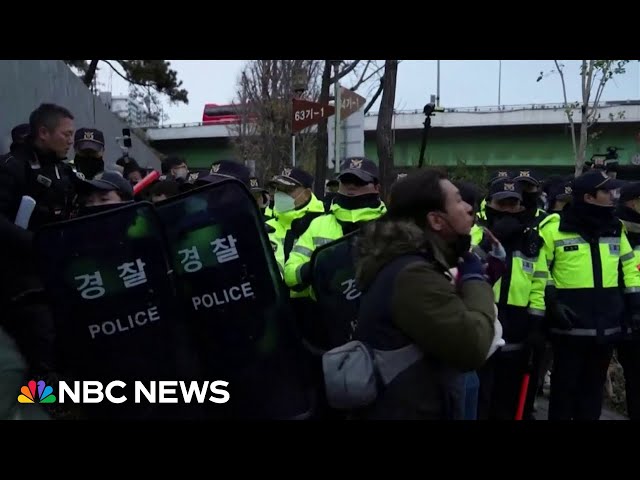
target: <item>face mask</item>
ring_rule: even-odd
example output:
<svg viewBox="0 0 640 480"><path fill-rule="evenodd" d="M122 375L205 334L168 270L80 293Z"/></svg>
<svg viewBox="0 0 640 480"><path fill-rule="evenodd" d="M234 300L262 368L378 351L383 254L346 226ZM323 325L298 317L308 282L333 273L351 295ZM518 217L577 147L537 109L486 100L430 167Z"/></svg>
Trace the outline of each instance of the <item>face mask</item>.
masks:
<svg viewBox="0 0 640 480"><path fill-rule="evenodd" d="M176 169L174 175L176 179L186 179L188 175L188 169L186 168L178 168L180 169Z"/></svg>
<svg viewBox="0 0 640 480"><path fill-rule="evenodd" d="M84 156L80 155L76 155L74 159L74 163L78 171L82 173L86 179L93 179L96 175L104 170L104 161L100 158Z"/></svg>
<svg viewBox="0 0 640 480"><path fill-rule="evenodd" d="M347 210L355 210L365 208L377 208L380 204L380 198L378 193L373 193L354 196L345 195L340 193L337 193L332 202Z"/></svg>
<svg viewBox="0 0 640 480"><path fill-rule="evenodd" d="M274 197L274 209L276 212L283 213L291 211L295 209L295 199L285 193L280 191L276 191Z"/></svg>
<svg viewBox="0 0 640 480"><path fill-rule="evenodd" d="M539 192L523 192L522 197L522 203L525 208L529 210L537 207L537 203L539 195Z"/></svg>
<svg viewBox="0 0 640 480"><path fill-rule="evenodd" d="M512 213L499 211L487 206L485 210L487 218L488 227L497 239L503 242L507 241L513 237L523 232L525 228L525 215L526 211L516 213Z"/></svg>

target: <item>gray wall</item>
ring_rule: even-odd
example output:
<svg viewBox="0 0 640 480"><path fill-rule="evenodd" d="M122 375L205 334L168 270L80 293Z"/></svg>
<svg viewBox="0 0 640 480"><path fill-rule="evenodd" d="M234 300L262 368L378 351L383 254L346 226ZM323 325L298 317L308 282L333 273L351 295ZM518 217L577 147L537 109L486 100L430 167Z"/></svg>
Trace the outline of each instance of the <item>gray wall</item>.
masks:
<svg viewBox="0 0 640 480"><path fill-rule="evenodd" d="M8 151L11 142L10 131L15 125L28 122L29 115L40 103L56 103L69 109L74 116L76 128L99 128L105 135L105 161L108 166L113 164L123 153L116 139L127 125L108 109L61 60L0 60L0 154ZM135 158L141 166L160 170L160 161L149 147L142 142L136 135L132 133L132 146L129 150L129 155ZM67 157L72 160L74 153L71 148Z"/></svg>

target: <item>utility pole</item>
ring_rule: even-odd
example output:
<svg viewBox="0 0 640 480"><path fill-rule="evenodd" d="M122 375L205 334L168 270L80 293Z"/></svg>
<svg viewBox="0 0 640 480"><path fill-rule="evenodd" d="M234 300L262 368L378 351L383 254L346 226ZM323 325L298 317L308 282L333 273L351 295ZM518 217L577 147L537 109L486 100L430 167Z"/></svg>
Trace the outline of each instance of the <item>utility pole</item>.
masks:
<svg viewBox="0 0 640 480"><path fill-rule="evenodd" d="M436 101L435 106L438 107L440 106L440 60L437 60L437 86Z"/></svg>
<svg viewBox="0 0 640 480"><path fill-rule="evenodd" d="M335 112L335 132L334 147L335 151L334 156L334 170L337 175L340 170L340 113L341 107L340 84L338 79L340 63L339 61L335 61L334 65L334 69L336 80L334 84Z"/></svg>
<svg viewBox="0 0 640 480"><path fill-rule="evenodd" d="M500 59L499 62L499 72L498 91L498 105L500 108L501 104L501 76L502 64Z"/></svg>

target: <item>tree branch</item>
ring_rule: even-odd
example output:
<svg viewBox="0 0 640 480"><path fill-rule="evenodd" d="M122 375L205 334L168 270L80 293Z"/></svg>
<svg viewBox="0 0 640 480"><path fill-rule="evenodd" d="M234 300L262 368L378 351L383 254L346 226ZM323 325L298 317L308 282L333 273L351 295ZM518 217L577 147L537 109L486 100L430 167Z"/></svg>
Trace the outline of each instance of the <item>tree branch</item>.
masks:
<svg viewBox="0 0 640 480"><path fill-rule="evenodd" d="M573 118L573 110L569 107L567 98L566 87L563 70L561 69L559 64L557 60L554 60L556 67L561 79L563 91L564 104L565 112L569 121L571 131L571 135L574 155L574 159L577 155L577 149L575 131L574 123Z"/></svg>
<svg viewBox="0 0 640 480"><path fill-rule="evenodd" d="M611 63L610 61L608 64L603 67L602 76L598 85L594 99L594 104L591 113L592 118L596 114L599 108L599 102L607 82L609 78L609 71Z"/></svg>
<svg viewBox="0 0 640 480"><path fill-rule="evenodd" d="M339 80L343 78L356 68L356 67L360 61L361 60L354 60L351 64L344 69L345 70L340 71L336 80L336 76L335 76L330 79L330 83L332 84Z"/></svg>
<svg viewBox="0 0 640 480"><path fill-rule="evenodd" d="M384 77L380 78L380 79L378 88L371 100L365 108L364 110L364 114L367 114L377 100L381 93L382 93L384 86Z"/></svg>
<svg viewBox="0 0 640 480"><path fill-rule="evenodd" d="M116 69L113 64L109 63L111 62L107 60L101 60L105 63L110 66L115 73L123 79L131 84L140 86L145 87L149 86L147 83L137 82L130 79L125 76ZM121 62L120 60L115 60L124 68L125 68Z"/></svg>
<svg viewBox="0 0 640 480"><path fill-rule="evenodd" d="M350 88L351 91L355 91L363 82L364 84L364 78L369 67L372 61L371 60L367 60L367 62L358 81L357 82L354 86Z"/></svg>

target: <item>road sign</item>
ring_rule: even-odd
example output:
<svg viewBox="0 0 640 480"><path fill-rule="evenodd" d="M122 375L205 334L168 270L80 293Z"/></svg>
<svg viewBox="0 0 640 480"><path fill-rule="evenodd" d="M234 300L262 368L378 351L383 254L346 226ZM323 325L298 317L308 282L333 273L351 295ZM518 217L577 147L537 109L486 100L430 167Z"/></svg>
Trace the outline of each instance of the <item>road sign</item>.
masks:
<svg viewBox="0 0 640 480"><path fill-rule="evenodd" d="M351 115L359 110L365 105L366 99L358 94L344 87L341 87L340 97L341 103L340 120L344 120Z"/></svg>
<svg viewBox="0 0 640 480"><path fill-rule="evenodd" d="M292 121L292 126L293 134L312 125L319 123L323 119L332 116L335 112L335 107L328 104L324 104L320 103L297 99L293 98Z"/></svg>
<svg viewBox="0 0 640 480"><path fill-rule="evenodd" d="M340 122L340 132L339 139L340 147L338 153L340 159L351 157L361 157L365 155L364 126L365 121L364 106L362 106L360 110L345 120ZM328 125L328 167L334 169L335 167L334 161L336 153L335 150L335 123L329 120Z"/></svg>

